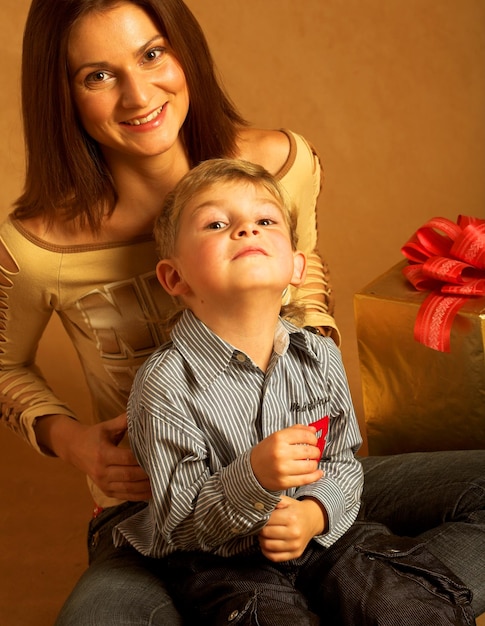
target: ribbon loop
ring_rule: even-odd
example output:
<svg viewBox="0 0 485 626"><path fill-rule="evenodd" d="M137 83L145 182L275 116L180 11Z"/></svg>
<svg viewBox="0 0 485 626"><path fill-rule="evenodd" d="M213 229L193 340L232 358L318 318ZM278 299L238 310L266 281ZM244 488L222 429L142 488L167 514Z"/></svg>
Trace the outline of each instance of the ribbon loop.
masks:
<svg viewBox="0 0 485 626"><path fill-rule="evenodd" d="M466 227L454 243L451 249L451 254L457 258L478 268L485 271L485 223L476 225L471 224Z"/></svg>
<svg viewBox="0 0 485 626"><path fill-rule="evenodd" d="M416 290L431 292L421 305L415 324L414 335L416 340L433 349L445 352L450 352L450 337L453 320L456 314L470 296L485 296L485 220L474 217L460 215L456 224L445 218L436 217L430 220L411 237L401 250L411 264L403 268L403 274Z"/></svg>

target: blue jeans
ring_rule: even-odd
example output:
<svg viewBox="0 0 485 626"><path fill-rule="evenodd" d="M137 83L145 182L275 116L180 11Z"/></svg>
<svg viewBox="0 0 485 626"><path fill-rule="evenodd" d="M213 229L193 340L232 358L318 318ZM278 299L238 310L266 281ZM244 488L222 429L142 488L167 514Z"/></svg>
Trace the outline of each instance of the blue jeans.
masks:
<svg viewBox="0 0 485 626"><path fill-rule="evenodd" d="M485 450L473 451L415 453L362 459L365 473L365 483L360 522L378 522L384 524L395 534L417 536L437 558L443 562L474 594L472 606L477 616L485 611ZM115 549L112 544L111 533L113 526L137 510L140 504L128 504L104 511L91 525L90 538L90 565L68 599L59 616L56 626L121 626L128 625L151 626L176 626L183 624L163 584L164 574L155 560L143 557L131 548Z"/></svg>
<svg viewBox="0 0 485 626"><path fill-rule="evenodd" d="M119 506L106 509L90 523L88 535L89 567L80 579L62 609L56 621L57 626L182 626L182 621L165 588L157 560L144 557L131 547L115 548L112 539L112 529L124 519L138 511L146 503L126 503Z"/></svg>
<svg viewBox="0 0 485 626"><path fill-rule="evenodd" d="M385 525L396 535L416 537L427 545L428 550L450 568L473 592L473 606L477 616L485 612L485 450L412 453L380 457L370 457L362 459L365 476L363 498L359 519L367 521L376 521Z"/></svg>

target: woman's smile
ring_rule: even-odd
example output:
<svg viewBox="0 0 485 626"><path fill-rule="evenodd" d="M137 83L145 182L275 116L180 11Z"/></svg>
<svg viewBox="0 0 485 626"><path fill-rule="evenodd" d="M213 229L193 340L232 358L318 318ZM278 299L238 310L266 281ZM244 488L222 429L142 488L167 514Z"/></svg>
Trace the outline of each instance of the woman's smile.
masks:
<svg viewBox="0 0 485 626"><path fill-rule="evenodd" d="M166 105L162 105L164 106L159 107L147 115L143 117L132 118L132 119L122 122L124 124L131 126L143 126L155 120L158 122L162 121L159 118Z"/></svg>
<svg viewBox="0 0 485 626"><path fill-rule="evenodd" d="M100 145L101 149L112 165L114 159L122 158L126 155L153 156L169 153L173 147L179 147L181 141L179 135L189 109L189 96L185 75L165 36L142 8L130 3L114 4L108 11L87 13L73 28L69 40L69 64L73 96L79 117L87 133Z"/></svg>

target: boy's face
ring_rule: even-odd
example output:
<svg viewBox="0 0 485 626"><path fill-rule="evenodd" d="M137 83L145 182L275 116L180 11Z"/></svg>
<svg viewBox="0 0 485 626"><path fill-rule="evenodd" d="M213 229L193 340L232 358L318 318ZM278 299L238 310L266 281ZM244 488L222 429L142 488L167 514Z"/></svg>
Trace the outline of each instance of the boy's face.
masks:
<svg viewBox="0 0 485 626"><path fill-rule="evenodd" d="M244 181L214 184L192 197L181 214L175 254L172 262L179 279L178 291L171 295L194 296L197 301L230 296L242 290L249 290L256 294L260 288L281 293L289 284L299 284L305 265L303 255L292 250L289 231L280 207L275 198L263 187Z"/></svg>

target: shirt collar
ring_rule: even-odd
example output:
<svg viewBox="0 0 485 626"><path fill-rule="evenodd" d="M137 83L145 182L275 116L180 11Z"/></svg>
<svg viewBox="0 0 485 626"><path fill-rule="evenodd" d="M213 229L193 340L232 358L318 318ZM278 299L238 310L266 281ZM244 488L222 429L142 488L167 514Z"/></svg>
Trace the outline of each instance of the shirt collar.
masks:
<svg viewBox="0 0 485 626"><path fill-rule="evenodd" d="M215 334L189 310L185 310L172 331L171 336L174 347L178 350L190 367L196 380L204 388L209 387L221 373L226 370L232 360L241 361L241 355L246 356L247 364L252 362L248 357ZM279 356L284 356L291 343L307 352L313 358L319 360L312 345L312 339L307 332L287 321L280 319L275 330L274 351Z"/></svg>

